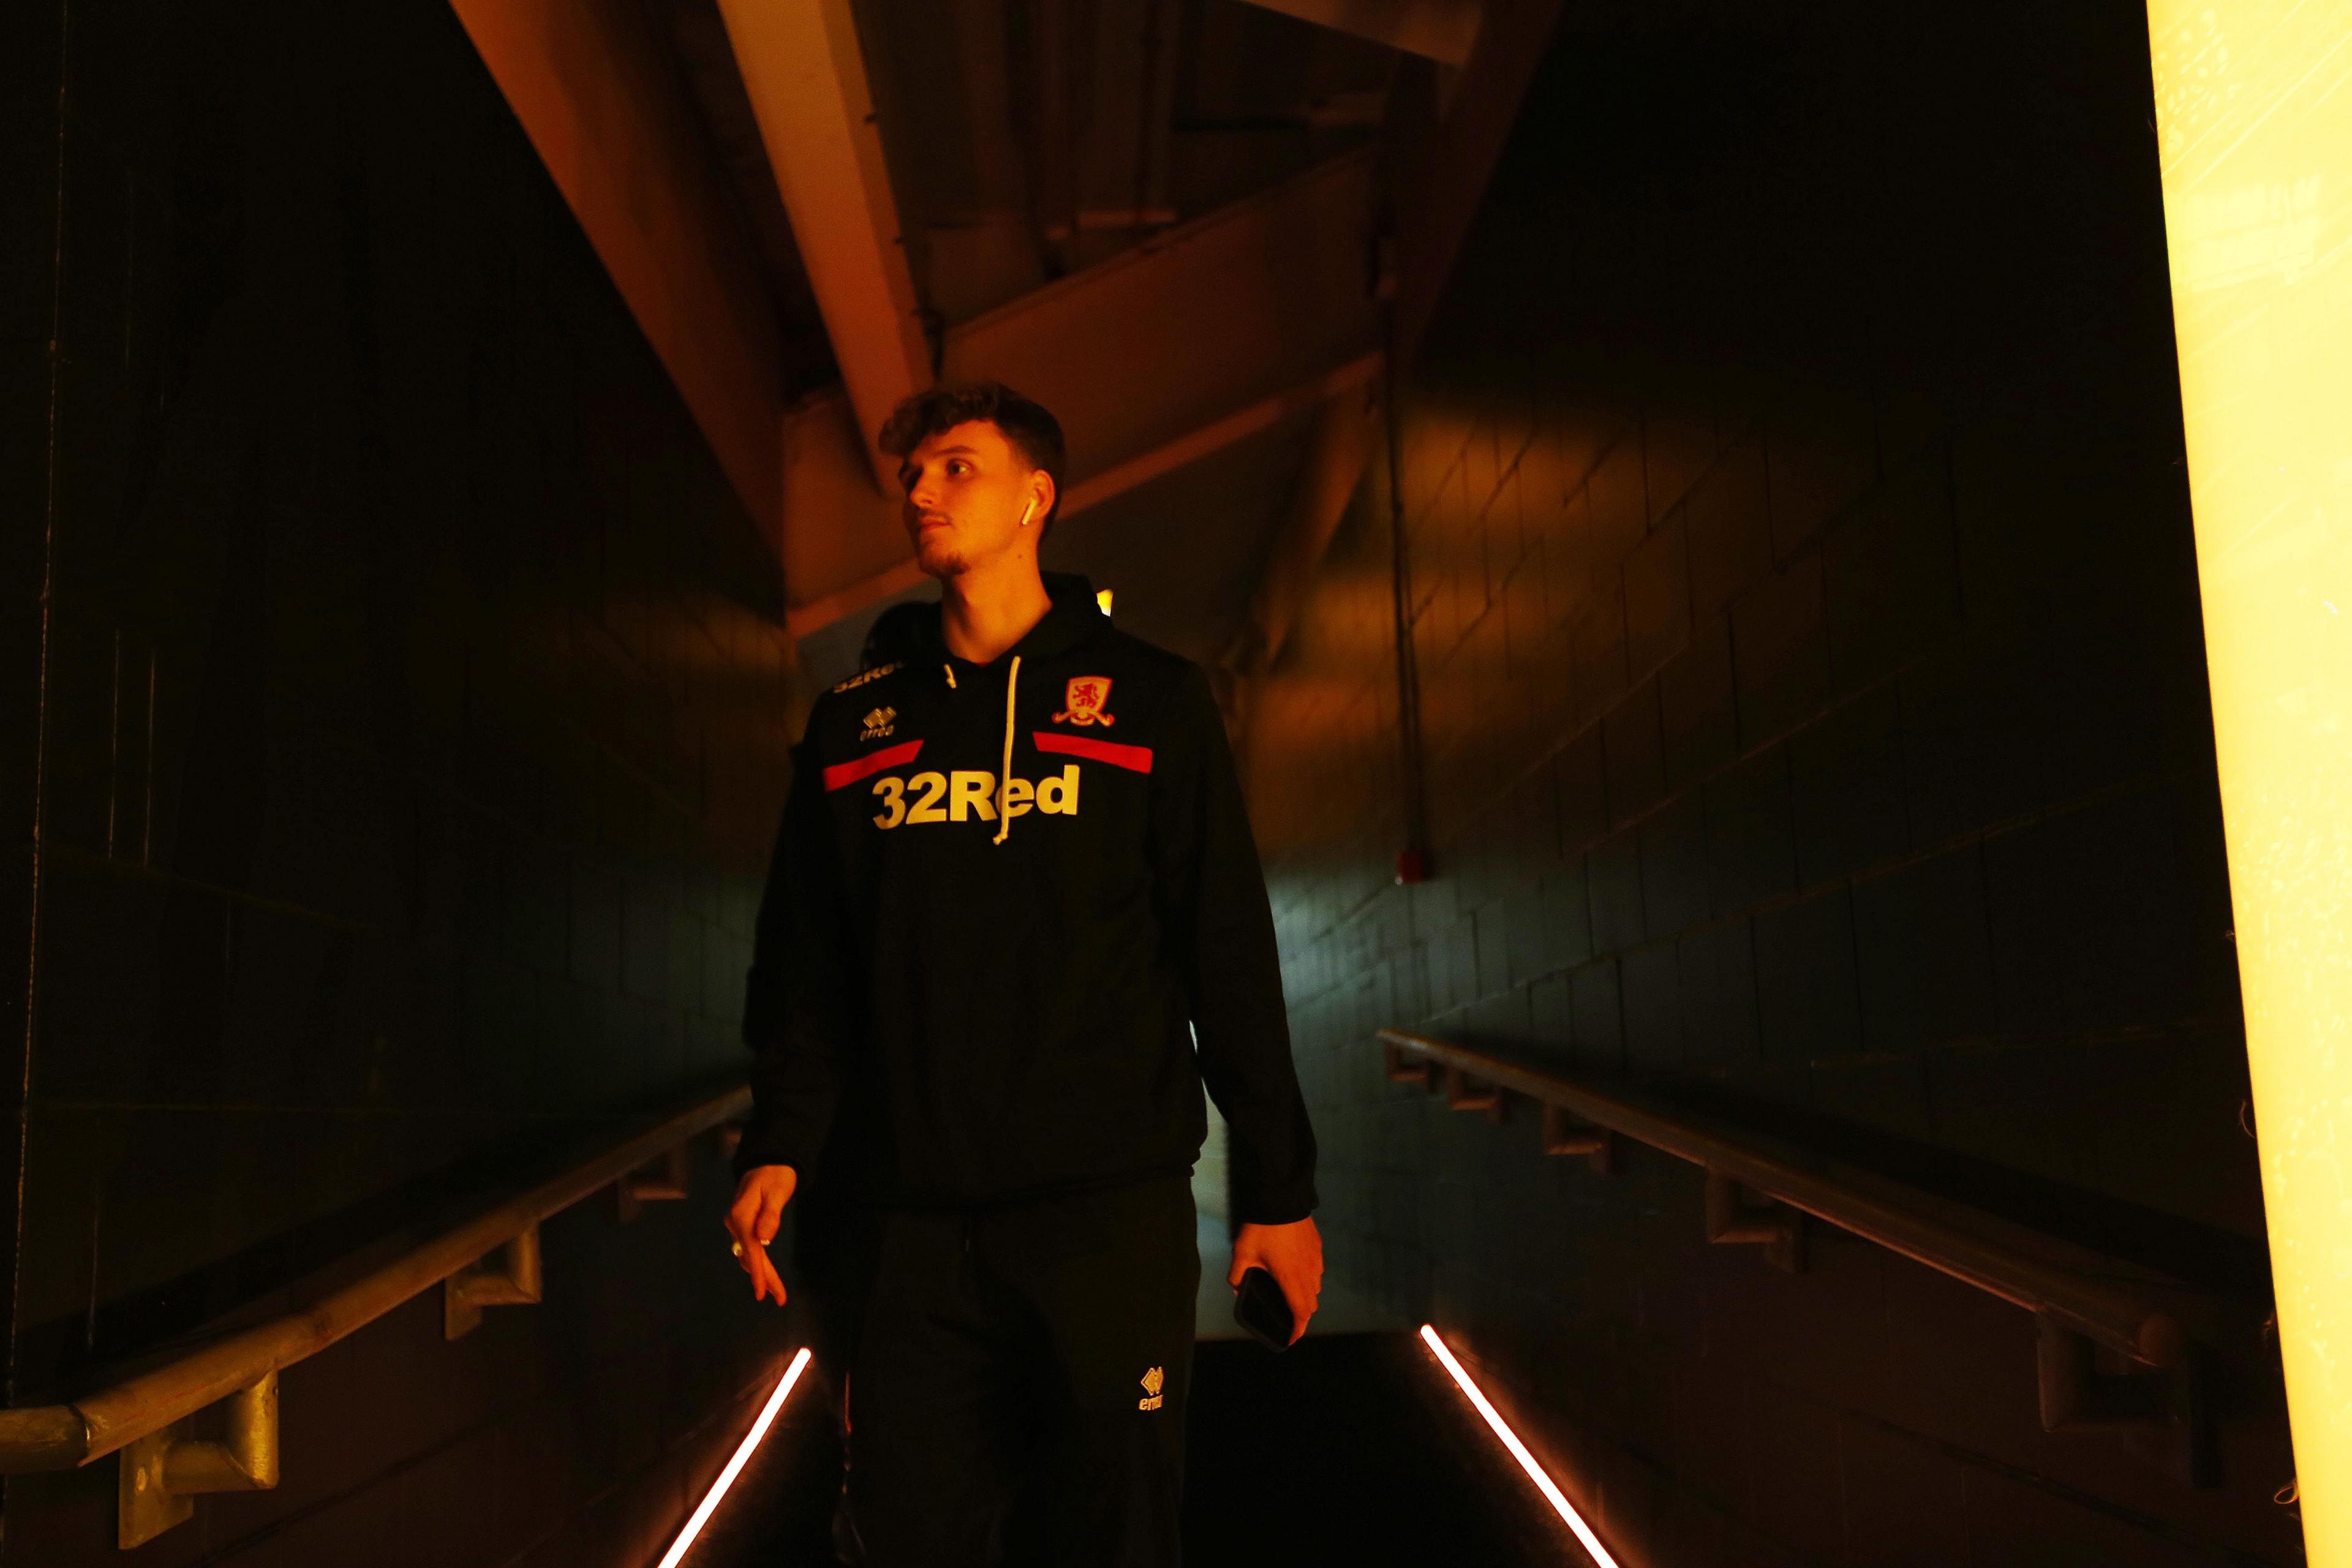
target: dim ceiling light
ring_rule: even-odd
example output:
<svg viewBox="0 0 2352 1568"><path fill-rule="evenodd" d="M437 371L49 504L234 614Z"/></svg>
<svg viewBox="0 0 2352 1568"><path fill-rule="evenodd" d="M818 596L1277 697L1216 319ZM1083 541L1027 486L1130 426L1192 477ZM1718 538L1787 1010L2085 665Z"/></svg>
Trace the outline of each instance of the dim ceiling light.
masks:
<svg viewBox="0 0 2352 1568"><path fill-rule="evenodd" d="M812 1357L809 1348L800 1349L740 1446L660 1563L659 1568L677 1567L769 1429Z"/></svg>
<svg viewBox="0 0 2352 1568"><path fill-rule="evenodd" d="M1601 1568L1620 1568L1618 1563L1580 1514L1574 1508L1489 1401L1431 1325L1423 1324L1419 1334L1465 1395Z"/></svg>

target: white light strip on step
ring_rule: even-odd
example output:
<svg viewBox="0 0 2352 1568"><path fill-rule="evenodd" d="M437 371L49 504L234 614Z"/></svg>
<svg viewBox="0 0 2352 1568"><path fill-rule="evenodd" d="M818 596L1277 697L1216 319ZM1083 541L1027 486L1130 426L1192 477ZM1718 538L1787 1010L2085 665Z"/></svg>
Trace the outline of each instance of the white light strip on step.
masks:
<svg viewBox="0 0 2352 1568"><path fill-rule="evenodd" d="M1465 1395L1573 1532L1600 1568L1621 1568L1617 1562L1503 1418L1430 1324L1423 1324L1419 1334Z"/></svg>
<svg viewBox="0 0 2352 1568"><path fill-rule="evenodd" d="M796 1352L786 1372L740 1446L660 1563L657 1568L676 1568L769 1429L811 1358L811 1351L804 1346Z"/></svg>

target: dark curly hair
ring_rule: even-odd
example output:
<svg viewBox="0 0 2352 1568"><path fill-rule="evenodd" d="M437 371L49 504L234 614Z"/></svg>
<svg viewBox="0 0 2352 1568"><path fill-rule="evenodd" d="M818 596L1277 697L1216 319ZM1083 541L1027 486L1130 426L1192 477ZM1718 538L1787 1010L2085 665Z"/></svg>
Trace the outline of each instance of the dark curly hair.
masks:
<svg viewBox="0 0 2352 1568"><path fill-rule="evenodd" d="M923 441L964 422L985 421L993 424L1033 469L1045 471L1054 481L1055 500L1041 521L1040 537L1059 510L1066 459L1065 438L1059 423L1049 411L1000 382L944 383L916 394L897 405L878 433L882 451L903 458Z"/></svg>

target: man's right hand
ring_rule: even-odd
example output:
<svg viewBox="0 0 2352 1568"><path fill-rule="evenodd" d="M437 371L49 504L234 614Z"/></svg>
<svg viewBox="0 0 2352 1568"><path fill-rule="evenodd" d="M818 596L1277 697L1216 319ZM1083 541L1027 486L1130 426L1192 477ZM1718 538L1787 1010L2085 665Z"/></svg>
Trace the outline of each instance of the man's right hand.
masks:
<svg viewBox="0 0 2352 1568"><path fill-rule="evenodd" d="M753 1283L755 1300L763 1300L771 1291L780 1307L785 1301L785 1288L766 1249L777 1233L783 1209L796 1189L797 1173L791 1165L760 1165L744 1172L724 1225L734 1240L737 1259Z"/></svg>

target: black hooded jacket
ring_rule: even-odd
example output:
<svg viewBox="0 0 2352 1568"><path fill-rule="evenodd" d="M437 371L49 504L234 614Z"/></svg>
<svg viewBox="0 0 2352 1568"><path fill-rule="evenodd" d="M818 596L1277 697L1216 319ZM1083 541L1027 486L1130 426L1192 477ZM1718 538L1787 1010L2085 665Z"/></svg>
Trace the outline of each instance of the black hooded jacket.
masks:
<svg viewBox="0 0 2352 1568"><path fill-rule="evenodd" d="M1203 1081L1231 1127L1234 1200L1241 1221L1292 1222L1312 1210L1315 1146L1293 1067L1271 913L1220 714L1200 668L1112 626L1083 578L1047 574L1053 609L1010 653L983 667L946 652L935 605L894 610L868 646L869 668L818 700L801 746L758 924L744 1021L756 1105L736 1165L814 1165L884 1204L977 1205L1189 1172L1204 1137Z"/></svg>

